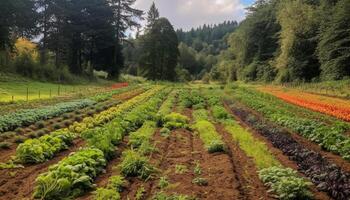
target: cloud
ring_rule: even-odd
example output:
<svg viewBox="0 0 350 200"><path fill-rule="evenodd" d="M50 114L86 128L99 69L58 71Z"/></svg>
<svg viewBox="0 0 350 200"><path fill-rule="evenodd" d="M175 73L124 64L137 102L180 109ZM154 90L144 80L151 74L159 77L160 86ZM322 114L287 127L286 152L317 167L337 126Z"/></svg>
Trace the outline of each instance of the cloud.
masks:
<svg viewBox="0 0 350 200"><path fill-rule="evenodd" d="M181 28L185 30L189 30L193 27L197 27L204 24L209 24L220 23L226 20L233 20L240 21L244 19L245 15L244 4L247 0L241 1L243 0L155 0L156 5L160 12L160 15L169 19L176 29ZM149 9L153 0L137 0L135 6L136 8L144 10L146 13Z"/></svg>

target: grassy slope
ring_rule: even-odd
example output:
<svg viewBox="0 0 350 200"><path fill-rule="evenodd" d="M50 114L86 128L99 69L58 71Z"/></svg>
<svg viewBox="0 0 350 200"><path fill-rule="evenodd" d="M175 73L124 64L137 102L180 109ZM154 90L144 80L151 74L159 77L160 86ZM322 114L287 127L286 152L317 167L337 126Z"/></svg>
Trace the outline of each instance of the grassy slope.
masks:
<svg viewBox="0 0 350 200"><path fill-rule="evenodd" d="M53 83L48 83L36 81L13 75L5 74L0 74L0 102L7 102L12 100L12 96L14 96L14 101L27 100L27 89L28 87L29 100L34 100L39 99L39 90L40 92L40 99L46 99L50 98L50 90L51 92L51 97L63 96L78 95L81 93L87 93L95 91L102 90L108 82L95 82L89 83L89 82L73 85L66 85L68 84L61 85Z"/></svg>

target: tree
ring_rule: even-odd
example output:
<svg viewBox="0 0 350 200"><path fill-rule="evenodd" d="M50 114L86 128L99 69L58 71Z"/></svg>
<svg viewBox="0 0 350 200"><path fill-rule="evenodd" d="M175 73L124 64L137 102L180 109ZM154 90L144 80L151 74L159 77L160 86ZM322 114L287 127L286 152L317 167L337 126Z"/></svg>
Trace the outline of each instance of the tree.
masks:
<svg viewBox="0 0 350 200"><path fill-rule="evenodd" d="M115 56L113 62L110 69L108 70L112 79L118 77L120 69L124 68L124 63L122 51L122 47L121 43L127 38L126 31L127 29L131 29L140 27L138 20L142 20L143 11L131 7L135 4L135 0L109 0L109 2L112 7L114 11L114 20L113 24L115 29L116 36L116 40L114 48L114 52Z"/></svg>
<svg viewBox="0 0 350 200"><path fill-rule="evenodd" d="M178 49L178 41L176 33L173 27L170 23L166 18L161 18L156 20L153 27L143 36L141 38L141 53L139 63L142 73L145 77L151 80L165 80L174 81L176 77L175 76L175 68L177 64L179 52Z"/></svg>
<svg viewBox="0 0 350 200"><path fill-rule="evenodd" d="M318 45L318 57L320 61L321 65L321 78L324 80L338 80L350 75L350 41L350 11L350 0L340 0L336 5L334 9L331 9L333 14L329 22L320 34L320 41Z"/></svg>
<svg viewBox="0 0 350 200"><path fill-rule="evenodd" d="M278 13L278 21L282 28L280 35L280 42L281 46L280 53L276 59L276 66L279 70L278 81L285 82L298 80L305 81L309 81L313 78L319 76L319 63L315 54L317 43L316 39L319 26L319 22L316 16L316 10L314 5L305 3L301 0L294 0L292 1L286 0L281 3L281 8Z"/></svg>
<svg viewBox="0 0 350 200"><path fill-rule="evenodd" d="M158 9L156 7L155 3L153 2L151 6L149 12L148 10L147 23L147 28L150 29L154 24L157 19L159 19L159 15L160 17Z"/></svg>
<svg viewBox="0 0 350 200"><path fill-rule="evenodd" d="M13 50L14 44L18 36L19 37L24 37L31 38L35 31L35 22L37 17L34 4L34 0L0 0L0 7L1 8L0 15L0 66L8 64L9 56L9 52Z"/></svg>

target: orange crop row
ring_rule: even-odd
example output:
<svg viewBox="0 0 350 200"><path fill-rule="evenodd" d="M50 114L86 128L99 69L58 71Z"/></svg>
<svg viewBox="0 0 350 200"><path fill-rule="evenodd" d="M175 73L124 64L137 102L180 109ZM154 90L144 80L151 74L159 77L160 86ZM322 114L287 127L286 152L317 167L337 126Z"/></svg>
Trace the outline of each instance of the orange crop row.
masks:
<svg viewBox="0 0 350 200"><path fill-rule="evenodd" d="M129 84L126 82L122 83L117 83L112 85L111 88L113 89L117 89L125 87L127 87Z"/></svg>
<svg viewBox="0 0 350 200"><path fill-rule="evenodd" d="M343 120L348 121L350 122L350 108L346 106L341 106L333 103L327 102L325 101L327 100L320 100L320 98L317 98L313 95L307 93L294 91L292 92L285 92L274 90L270 90L265 88L264 91L269 93L287 102L303 107L319 112L327 114Z"/></svg>

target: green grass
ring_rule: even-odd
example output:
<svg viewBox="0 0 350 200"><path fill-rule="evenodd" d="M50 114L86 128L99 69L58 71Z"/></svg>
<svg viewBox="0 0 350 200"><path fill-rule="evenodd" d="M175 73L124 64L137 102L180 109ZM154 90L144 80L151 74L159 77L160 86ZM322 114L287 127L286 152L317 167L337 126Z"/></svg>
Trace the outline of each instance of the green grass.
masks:
<svg viewBox="0 0 350 200"><path fill-rule="evenodd" d="M248 156L253 158L256 165L258 169L262 169L271 167L276 166L280 166L280 164L274 157L269 150L265 143L261 142L254 138L252 134L240 126L240 125L233 121L225 126L225 128L232 136L234 141L238 142L240 147L247 155Z"/></svg>
<svg viewBox="0 0 350 200"><path fill-rule="evenodd" d="M28 90L28 100L44 99L48 99L54 97L61 96L65 96L76 95L101 90L103 89L103 86L96 83L87 84L71 85L66 85L50 83L39 82L26 79L0 79L0 102L19 101L27 101L27 88ZM40 99L39 96L39 91L40 93Z"/></svg>

